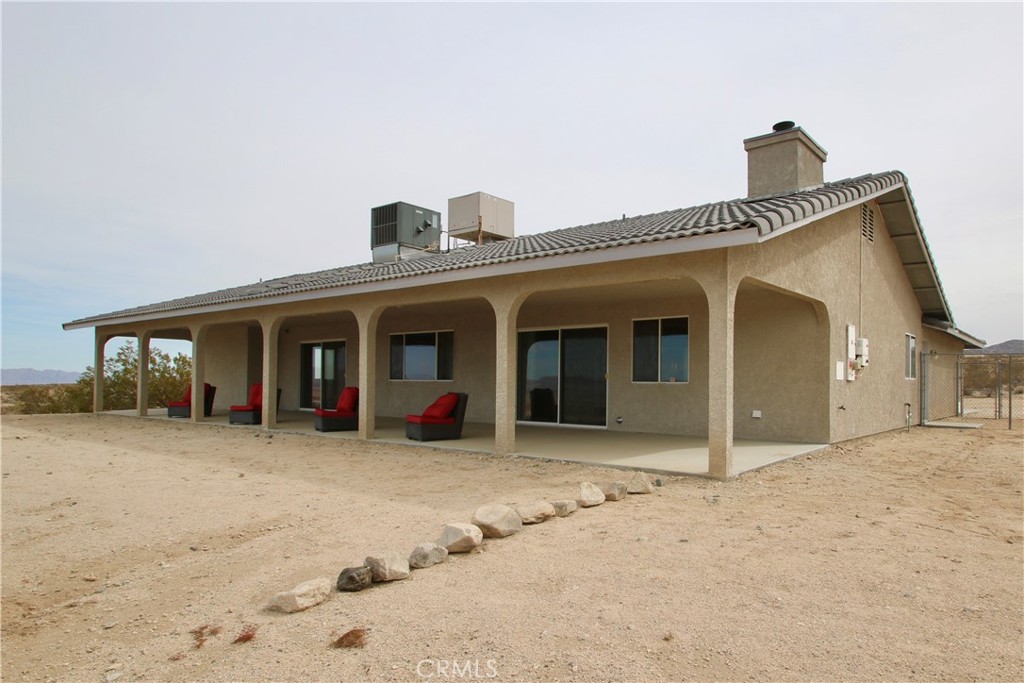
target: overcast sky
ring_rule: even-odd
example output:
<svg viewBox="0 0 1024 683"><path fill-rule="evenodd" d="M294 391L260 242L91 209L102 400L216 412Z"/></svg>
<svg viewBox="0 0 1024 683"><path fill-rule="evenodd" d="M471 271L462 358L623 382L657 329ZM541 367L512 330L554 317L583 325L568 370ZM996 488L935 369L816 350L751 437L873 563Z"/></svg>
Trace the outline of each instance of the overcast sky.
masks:
<svg viewBox="0 0 1024 683"><path fill-rule="evenodd" d="M897 169L906 174L957 325L991 343L1024 337L1022 4L2 4L3 112L3 366L81 370L92 363L92 330L63 332L61 322L279 276L369 261L369 208L400 200L446 212L448 198L480 190L514 201L519 235L745 196L745 138L769 132L777 120L794 119L829 152L826 181Z"/></svg>

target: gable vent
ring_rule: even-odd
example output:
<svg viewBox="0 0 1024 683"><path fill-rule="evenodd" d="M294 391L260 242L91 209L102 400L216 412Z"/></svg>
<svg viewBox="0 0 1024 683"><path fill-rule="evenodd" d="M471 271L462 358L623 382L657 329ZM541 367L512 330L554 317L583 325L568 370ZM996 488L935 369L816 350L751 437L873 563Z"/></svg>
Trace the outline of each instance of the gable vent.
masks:
<svg viewBox="0 0 1024 683"><path fill-rule="evenodd" d="M861 206L861 228L862 238L871 243L874 243L875 229L875 218L873 209L866 204Z"/></svg>

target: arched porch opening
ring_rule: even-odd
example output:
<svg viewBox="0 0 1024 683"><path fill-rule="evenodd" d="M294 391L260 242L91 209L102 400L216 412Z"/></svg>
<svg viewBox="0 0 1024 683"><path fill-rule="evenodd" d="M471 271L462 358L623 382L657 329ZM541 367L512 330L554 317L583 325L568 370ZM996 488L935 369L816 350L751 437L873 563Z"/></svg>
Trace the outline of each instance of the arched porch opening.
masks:
<svg viewBox="0 0 1024 683"><path fill-rule="evenodd" d="M744 279L737 288L735 312L734 433L736 439L768 441L789 441L824 444L829 442L829 385L831 380L829 319L824 303L753 279Z"/></svg>

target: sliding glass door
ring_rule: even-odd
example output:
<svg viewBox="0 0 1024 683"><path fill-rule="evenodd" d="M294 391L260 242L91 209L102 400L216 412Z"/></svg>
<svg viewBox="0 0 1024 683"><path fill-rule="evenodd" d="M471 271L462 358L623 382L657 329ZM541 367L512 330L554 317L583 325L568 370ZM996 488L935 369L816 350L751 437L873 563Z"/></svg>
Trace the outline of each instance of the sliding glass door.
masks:
<svg viewBox="0 0 1024 683"><path fill-rule="evenodd" d="M301 344L300 407L308 409L321 408L333 409L336 405L340 394L345 385L346 358L344 341L322 342Z"/></svg>
<svg viewBox="0 0 1024 683"><path fill-rule="evenodd" d="M607 398L606 381L607 363L607 328L578 328L519 332L518 342L517 417L523 421L598 426L606 426Z"/></svg>

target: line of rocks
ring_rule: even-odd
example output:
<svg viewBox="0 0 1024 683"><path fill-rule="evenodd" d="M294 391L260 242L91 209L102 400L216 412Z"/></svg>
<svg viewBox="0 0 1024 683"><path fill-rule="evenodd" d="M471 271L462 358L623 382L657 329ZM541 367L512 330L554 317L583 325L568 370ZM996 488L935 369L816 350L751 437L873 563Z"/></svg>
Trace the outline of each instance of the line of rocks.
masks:
<svg viewBox="0 0 1024 683"><path fill-rule="evenodd" d="M398 552L367 556L362 566L344 568L333 584L329 578L319 578L304 582L271 598L269 608L288 613L305 610L326 600L334 586L341 592L361 591L375 584L381 584L409 578L412 569L421 569L445 562L451 553L466 553L478 548L485 538L500 539L520 532L525 525L538 524L555 517L566 517L578 509L598 506L607 501L618 501L630 494L652 494L655 488L645 473L637 470L629 482L613 481L600 487L590 482L581 482L576 498L534 502L512 506L501 504L488 504L477 508L470 523L453 522L445 525L437 542L418 544L408 556Z"/></svg>

